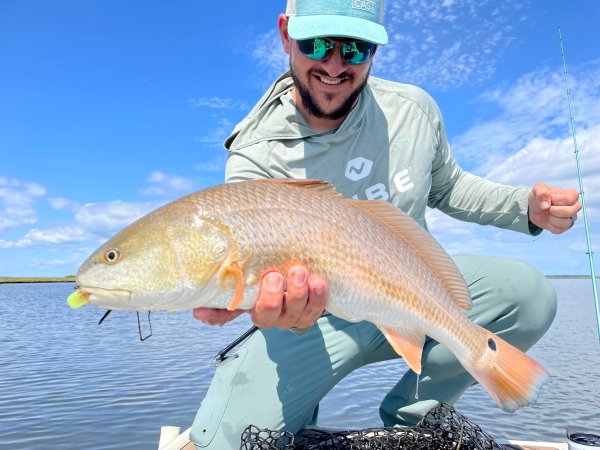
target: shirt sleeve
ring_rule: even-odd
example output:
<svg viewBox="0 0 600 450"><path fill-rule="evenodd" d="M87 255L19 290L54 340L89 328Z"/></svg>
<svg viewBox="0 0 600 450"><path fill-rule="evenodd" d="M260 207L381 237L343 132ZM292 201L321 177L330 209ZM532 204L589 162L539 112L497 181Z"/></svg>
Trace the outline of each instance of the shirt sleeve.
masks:
<svg viewBox="0 0 600 450"><path fill-rule="evenodd" d="M261 151L251 151L247 148L243 151L230 151L227 160L225 170L225 183L236 182L255 179L273 178L270 172L265 158L256 157L255 154L261 154ZM265 148L264 152L270 151Z"/></svg>
<svg viewBox="0 0 600 450"><path fill-rule="evenodd" d="M428 200L428 206L438 209L454 218L464 221L493 226L537 236L543 230L528 221L528 203L529 189L504 185L484 179L462 170L452 153L448 143L441 119L436 123L438 143L438 151L432 166L432 184Z"/></svg>

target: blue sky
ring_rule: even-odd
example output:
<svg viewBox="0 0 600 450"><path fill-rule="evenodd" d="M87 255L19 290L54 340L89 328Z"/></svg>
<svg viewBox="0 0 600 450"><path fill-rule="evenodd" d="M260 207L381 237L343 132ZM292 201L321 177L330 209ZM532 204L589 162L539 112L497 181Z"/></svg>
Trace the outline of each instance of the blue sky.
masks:
<svg viewBox="0 0 600 450"><path fill-rule="evenodd" d="M285 9L285 0L212 2L143 0L61 1L0 0L0 276L49 276L74 274L82 261L107 238L143 214L186 193L222 182L225 156L221 141L288 64L275 31L278 14ZM600 241L600 2L594 0L447 0L441 1L389 0L385 12L391 44L378 50L373 75L423 86L440 104L452 148L464 169L500 182L528 187L539 181L578 188L557 27L563 34L593 244ZM432 210L427 214L432 233L450 252L507 255L527 260L547 274L589 273L582 219L563 237L547 233L534 237L459 222Z"/></svg>

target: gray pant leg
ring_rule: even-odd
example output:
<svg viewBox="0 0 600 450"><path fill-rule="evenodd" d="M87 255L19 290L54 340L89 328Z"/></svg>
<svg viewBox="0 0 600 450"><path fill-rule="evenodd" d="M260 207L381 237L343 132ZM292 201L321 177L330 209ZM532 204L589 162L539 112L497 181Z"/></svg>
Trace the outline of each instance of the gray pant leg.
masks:
<svg viewBox="0 0 600 450"><path fill-rule="evenodd" d="M317 323L304 335L298 336L287 330L270 329L258 331L242 345L235 355L217 367L213 380L197 414L191 432L191 439L198 447L222 450L239 449L241 433L250 423L261 428L282 429L294 432L314 423L319 402L340 380L357 367L365 364L356 329L361 324L353 324L332 316L320 317Z"/></svg>
<svg viewBox="0 0 600 450"><path fill-rule="evenodd" d="M493 332L521 350L526 351L542 337L549 327L556 313L556 294L552 286L539 271L520 261L507 258L461 255L453 258L470 288L473 301L472 308L465 313L474 322ZM417 375L411 371L407 372L399 382L384 399L380 408L380 415L386 426L401 425L412 425L418 422L424 414L441 402L453 404L463 392L475 382L473 378L460 364L453 354L443 346L428 338L423 355L423 368L420 378L417 397Z"/></svg>

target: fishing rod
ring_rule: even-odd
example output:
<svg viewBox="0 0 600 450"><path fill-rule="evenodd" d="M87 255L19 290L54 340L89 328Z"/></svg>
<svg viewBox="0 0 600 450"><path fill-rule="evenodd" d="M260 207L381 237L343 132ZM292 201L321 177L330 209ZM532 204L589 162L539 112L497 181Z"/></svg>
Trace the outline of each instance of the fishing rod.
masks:
<svg viewBox="0 0 600 450"><path fill-rule="evenodd" d="M573 140L580 194L584 224L587 246L587 251L589 262L594 299L596 308L596 315L598 330L598 335L600 340L600 304L598 299L598 295L594 265L593 253L592 249L586 205L582 179L581 168L575 130L574 120L572 111L570 89L569 89L567 69L561 29L558 27L559 36L562 56L564 73L564 80L567 94L569 111L571 131Z"/></svg>

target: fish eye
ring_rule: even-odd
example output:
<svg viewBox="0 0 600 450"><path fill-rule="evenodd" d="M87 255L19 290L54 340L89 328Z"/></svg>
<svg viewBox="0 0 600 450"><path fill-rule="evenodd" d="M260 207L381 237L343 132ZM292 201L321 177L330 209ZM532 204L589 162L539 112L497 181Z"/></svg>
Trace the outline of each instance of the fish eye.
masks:
<svg viewBox="0 0 600 450"><path fill-rule="evenodd" d="M109 264L114 264L121 260L121 254L119 250L115 248L112 248L107 250L104 254L104 261Z"/></svg>

